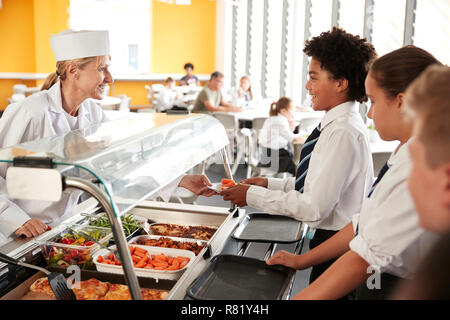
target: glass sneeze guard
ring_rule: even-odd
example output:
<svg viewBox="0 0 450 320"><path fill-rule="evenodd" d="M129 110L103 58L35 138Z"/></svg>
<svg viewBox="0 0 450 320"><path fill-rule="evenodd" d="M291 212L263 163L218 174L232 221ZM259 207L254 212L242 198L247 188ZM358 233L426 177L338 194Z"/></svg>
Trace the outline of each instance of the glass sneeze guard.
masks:
<svg viewBox="0 0 450 320"><path fill-rule="evenodd" d="M12 161L15 156L29 156L52 157L62 175L80 178L88 177L90 172L100 179L111 196L119 215L131 210L138 203L153 195L190 169L223 148L229 143L225 129L216 119L208 115L170 116L163 114L130 114L129 117L99 124L86 129L73 131L66 134L33 141L0 150L0 161Z"/></svg>

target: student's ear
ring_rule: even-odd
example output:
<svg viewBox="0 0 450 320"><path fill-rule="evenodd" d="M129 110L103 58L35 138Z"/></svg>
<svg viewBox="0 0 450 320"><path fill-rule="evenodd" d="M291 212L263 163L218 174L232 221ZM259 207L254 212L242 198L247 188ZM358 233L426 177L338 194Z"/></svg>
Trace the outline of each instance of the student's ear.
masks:
<svg viewBox="0 0 450 320"><path fill-rule="evenodd" d="M337 92L342 93L340 92L345 92L348 88L348 80L344 78L343 78L336 80L337 87L336 85L337 91Z"/></svg>
<svg viewBox="0 0 450 320"><path fill-rule="evenodd" d="M401 109L404 105L404 97L405 97L404 93L399 93L396 98L396 104L397 108Z"/></svg>
<svg viewBox="0 0 450 320"><path fill-rule="evenodd" d="M442 200L442 206L450 210L450 162L449 162L445 164L444 165L443 169L445 176L445 187L444 196Z"/></svg>

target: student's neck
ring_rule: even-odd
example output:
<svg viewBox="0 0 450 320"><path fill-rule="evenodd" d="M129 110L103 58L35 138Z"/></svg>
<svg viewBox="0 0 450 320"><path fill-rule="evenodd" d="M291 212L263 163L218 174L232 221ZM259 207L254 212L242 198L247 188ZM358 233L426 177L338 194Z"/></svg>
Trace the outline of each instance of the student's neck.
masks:
<svg viewBox="0 0 450 320"><path fill-rule="evenodd" d="M323 110L326 112L328 112L338 106L344 103L348 102L352 102L353 101L346 97L344 97L336 99L337 100L332 103L330 104L331 105Z"/></svg>
<svg viewBox="0 0 450 320"><path fill-rule="evenodd" d="M403 127L397 140L400 141L400 146L404 144L411 138L412 134L412 129L410 126L407 126Z"/></svg>
<svg viewBox="0 0 450 320"><path fill-rule="evenodd" d="M61 94L62 108L70 115L75 117L78 115L78 111L81 105L81 104L86 98L77 90L68 85L64 87L61 83Z"/></svg>

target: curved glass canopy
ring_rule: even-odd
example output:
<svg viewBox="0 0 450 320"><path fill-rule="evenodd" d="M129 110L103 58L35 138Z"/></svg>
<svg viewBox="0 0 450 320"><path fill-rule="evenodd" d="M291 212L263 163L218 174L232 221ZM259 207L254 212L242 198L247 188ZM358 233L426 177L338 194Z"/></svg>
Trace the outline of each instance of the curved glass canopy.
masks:
<svg viewBox="0 0 450 320"><path fill-rule="evenodd" d="M63 135L33 141L0 150L0 160L9 161L18 156L41 157L53 157L59 171L66 176L86 178L88 171L103 183L117 208L120 215L130 210L138 203L153 195L190 169L223 148L229 143L225 129L218 120L208 115L175 116L158 113L139 113L120 119L107 122L82 130L73 131Z"/></svg>

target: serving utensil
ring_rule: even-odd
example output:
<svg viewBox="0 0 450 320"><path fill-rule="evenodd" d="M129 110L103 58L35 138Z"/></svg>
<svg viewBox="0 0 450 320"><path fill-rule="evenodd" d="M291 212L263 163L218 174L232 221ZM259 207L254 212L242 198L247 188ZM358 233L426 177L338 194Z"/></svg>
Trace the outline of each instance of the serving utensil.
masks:
<svg viewBox="0 0 450 320"><path fill-rule="evenodd" d="M30 264L17 260L2 253L0 253L0 261L11 264L24 267L33 269L38 270L46 274L48 278L50 286L55 295L58 300L76 300L76 297L73 291L68 285L66 278L62 274L54 272L50 272L44 268Z"/></svg>

